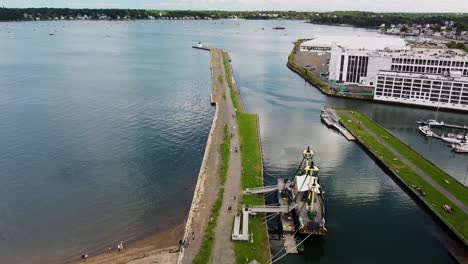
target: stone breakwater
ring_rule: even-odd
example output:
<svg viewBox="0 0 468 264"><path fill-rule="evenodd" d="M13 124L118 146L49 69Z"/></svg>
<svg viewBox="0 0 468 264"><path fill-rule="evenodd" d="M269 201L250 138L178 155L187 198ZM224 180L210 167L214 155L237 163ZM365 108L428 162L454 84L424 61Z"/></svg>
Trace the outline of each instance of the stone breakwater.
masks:
<svg viewBox="0 0 468 264"><path fill-rule="evenodd" d="M201 165L190 209L185 227L184 235L182 239L191 243L189 247L181 249L176 263L191 263L201 246L203 235L210 220L211 213L211 209L217 196L220 186L220 182L219 175L221 163L220 148L223 138L223 127L225 122L224 107L225 101L222 96L222 89L219 82L218 77L220 73L219 60L220 53L218 49L210 49L211 60L210 64L212 79L212 102L216 109L210 131L208 137L203 159ZM196 239L193 238L195 234Z"/></svg>

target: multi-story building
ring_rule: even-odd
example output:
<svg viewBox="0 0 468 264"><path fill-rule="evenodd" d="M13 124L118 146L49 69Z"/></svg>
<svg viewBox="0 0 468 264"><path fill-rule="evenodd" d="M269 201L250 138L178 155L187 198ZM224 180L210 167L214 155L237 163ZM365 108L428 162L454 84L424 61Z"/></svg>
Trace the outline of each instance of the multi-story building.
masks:
<svg viewBox="0 0 468 264"><path fill-rule="evenodd" d="M463 110L468 110L468 56L464 51L435 47L412 47L406 44L404 40L400 38L366 37L328 37L324 38L320 37L303 43L300 50L305 51L326 53L329 57L329 70L328 77L330 81L339 83L368 86L374 87L374 99L384 101Z"/></svg>
<svg viewBox="0 0 468 264"><path fill-rule="evenodd" d="M462 77L460 72L451 72L446 76L438 74L402 73L394 71L380 71L377 76L377 81L374 93L374 99L382 101L420 105L441 108L447 108L468 111L468 77Z"/></svg>

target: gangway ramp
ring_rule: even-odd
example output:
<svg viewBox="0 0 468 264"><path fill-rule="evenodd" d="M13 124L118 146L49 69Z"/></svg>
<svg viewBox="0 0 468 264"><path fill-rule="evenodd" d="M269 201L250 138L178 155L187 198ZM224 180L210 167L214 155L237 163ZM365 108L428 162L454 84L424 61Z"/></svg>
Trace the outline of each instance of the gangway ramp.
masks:
<svg viewBox="0 0 468 264"><path fill-rule="evenodd" d="M243 208L241 214L236 214L236 215L234 219L234 226L231 239L237 241L248 241L249 239L249 231L248 227L249 221L249 211L244 208ZM242 231L241 228L241 216L242 218Z"/></svg>
<svg viewBox="0 0 468 264"><path fill-rule="evenodd" d="M272 185L268 186L265 186L253 188L247 188L244 190L244 194L253 194L266 193L278 190L278 185Z"/></svg>
<svg viewBox="0 0 468 264"><path fill-rule="evenodd" d="M286 206L267 206L269 205L263 206L250 206L245 209L252 213L287 213L291 211L298 206L295 203L294 205Z"/></svg>
<svg viewBox="0 0 468 264"><path fill-rule="evenodd" d="M339 125L335 123L334 125L333 123L333 127L334 127L349 141L353 141L357 139L346 129Z"/></svg>

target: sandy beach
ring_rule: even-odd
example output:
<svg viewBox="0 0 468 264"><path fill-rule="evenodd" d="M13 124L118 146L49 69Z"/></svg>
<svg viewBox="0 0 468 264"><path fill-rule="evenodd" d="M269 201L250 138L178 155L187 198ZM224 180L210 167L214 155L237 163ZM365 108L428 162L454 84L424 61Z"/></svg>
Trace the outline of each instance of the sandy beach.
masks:
<svg viewBox="0 0 468 264"><path fill-rule="evenodd" d="M119 241L116 241L116 245L112 249L107 252L101 253L93 256L93 253L85 253L90 255L88 259L80 260L81 256L77 256L77 258L69 263L76 264L80 263L93 264L100 264L109 263L122 264L126 263L131 264L167 263L176 263L179 249L178 244L179 239L182 238L184 225L181 224L169 230L154 234L139 240L126 244L124 240L124 249L122 252L118 252L116 246Z"/></svg>

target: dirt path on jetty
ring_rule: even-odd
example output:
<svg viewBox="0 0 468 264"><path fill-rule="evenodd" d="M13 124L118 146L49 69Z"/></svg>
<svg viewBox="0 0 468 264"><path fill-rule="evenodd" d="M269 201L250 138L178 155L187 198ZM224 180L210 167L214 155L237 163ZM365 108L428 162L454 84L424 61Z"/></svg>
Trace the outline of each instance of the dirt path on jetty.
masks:
<svg viewBox="0 0 468 264"><path fill-rule="evenodd" d="M231 151L227 176L224 193L223 201L215 230L215 238L212 256L211 263L227 263L225 264L235 263L235 255L233 245L231 238L234 217L239 208L237 198L241 196L241 161L240 152L234 152L235 148L240 149L240 144L238 134L238 129L237 118L233 117L233 114L236 113L231 97L230 89L226 81L224 82L222 88L224 89L226 96L225 104L226 114L225 118L229 128L229 132L233 134L230 145L231 147ZM224 80L226 80L226 76L222 56L220 62ZM231 210L227 209L231 206Z"/></svg>
<svg viewBox="0 0 468 264"><path fill-rule="evenodd" d="M221 186L220 179L221 156L220 147L223 141L224 131L224 125L228 123L232 118L231 113L227 107L228 99L228 93L225 89L222 55L220 49L210 49L211 61L212 80L213 92L213 101L216 102L216 111L205 152L190 212L187 221L184 240L190 242L190 246L184 249L179 256L178 263L192 263L201 246L202 239L211 217L211 210ZM196 239L193 239L193 233ZM221 211L221 215L225 212ZM224 261L219 263L225 263Z"/></svg>

